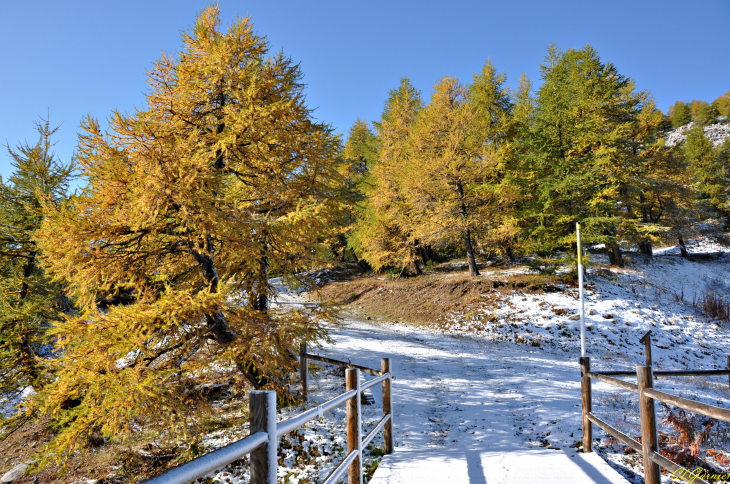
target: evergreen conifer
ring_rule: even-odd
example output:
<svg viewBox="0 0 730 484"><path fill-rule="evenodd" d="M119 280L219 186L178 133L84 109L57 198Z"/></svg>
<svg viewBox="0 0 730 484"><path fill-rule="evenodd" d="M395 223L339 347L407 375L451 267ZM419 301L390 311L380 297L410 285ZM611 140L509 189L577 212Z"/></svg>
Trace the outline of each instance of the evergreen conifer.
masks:
<svg viewBox="0 0 730 484"><path fill-rule="evenodd" d="M62 283L52 281L44 269L43 254L39 245L39 229L46 215L45 205L56 206L68 197L69 183L73 177L73 163L64 164L55 156L51 139L58 128L52 129L47 119L36 125L39 138L35 144L23 143L8 150L14 171L7 181L0 180L0 378L2 396L9 398L27 388L42 389L53 376L48 373L49 362L53 355L53 347L47 332L71 308Z"/></svg>

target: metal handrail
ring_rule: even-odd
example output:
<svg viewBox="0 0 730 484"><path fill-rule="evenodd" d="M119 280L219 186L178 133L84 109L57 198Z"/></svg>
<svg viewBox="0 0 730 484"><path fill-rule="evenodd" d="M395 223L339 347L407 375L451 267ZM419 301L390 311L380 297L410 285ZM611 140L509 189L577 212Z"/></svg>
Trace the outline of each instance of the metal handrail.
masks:
<svg viewBox="0 0 730 484"><path fill-rule="evenodd" d="M324 413L344 403L356 394L356 390L350 390L318 406L289 419L277 423L277 437L281 437L315 419L322 417Z"/></svg>
<svg viewBox="0 0 730 484"><path fill-rule="evenodd" d="M389 414L384 416L368 434L362 441L362 446L367 447L373 439L383 428L387 422L391 419L391 415Z"/></svg>
<svg viewBox="0 0 730 484"><path fill-rule="evenodd" d="M332 484L336 482L342 475L346 471L348 467L355 459L359 454L358 450L354 450L348 454L343 461L341 461L325 480L322 484Z"/></svg>
<svg viewBox="0 0 730 484"><path fill-rule="evenodd" d="M361 391L363 391L382 382L387 379L391 379L391 373L387 373L381 376L367 381L361 385Z"/></svg>
<svg viewBox="0 0 730 484"><path fill-rule="evenodd" d="M366 389L383 382L392 380L392 374L387 372L360 385L360 368L352 368L356 373L357 388L347 391L330 400L291 418L279 422L275 421L276 410L272 392L266 392L272 398L270 408L267 408L269 427L268 431L259 431L227 446L197 458L145 482L145 484L186 484L244 457L264 445L273 443L273 457L267 457L276 465L275 451L276 439L302 426L310 421L320 418L323 414L356 397L358 409L357 416L358 447L352 451L342 460L323 483L332 484L340 477L356 458L360 456L360 472L362 476L362 449L367 446L392 418L392 414L386 414L364 439L359 438L361 430L359 394ZM267 477L266 482L270 481L272 477ZM268 474L275 477L275 472Z"/></svg>
<svg viewBox="0 0 730 484"><path fill-rule="evenodd" d="M197 458L187 463L173 469L159 476L145 482L145 484L186 484L242 458L264 444L268 443L268 436L266 432L260 431L220 449Z"/></svg>

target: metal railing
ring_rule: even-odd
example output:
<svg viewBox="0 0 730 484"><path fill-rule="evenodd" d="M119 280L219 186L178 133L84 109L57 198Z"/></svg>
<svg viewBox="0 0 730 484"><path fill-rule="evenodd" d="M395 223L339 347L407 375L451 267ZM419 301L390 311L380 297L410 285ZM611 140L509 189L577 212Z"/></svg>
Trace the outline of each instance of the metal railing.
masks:
<svg viewBox="0 0 730 484"><path fill-rule="evenodd" d="M661 376L730 375L730 355L728 361L728 369L714 370L662 371L652 372L652 364L636 366L636 372L622 371L590 372L590 360L587 356L580 358L581 376L582 428L583 452L592 452L592 424L597 425L609 434L641 454L643 458L645 480L646 484L661 484L660 474L662 467L672 472L673 476L691 482L709 484L698 475L662 456L659 452L659 445L656 421L655 400L680 407L687 410L730 423L730 410L698 402L653 389L653 381L657 376ZM592 409L591 380L593 379L639 394L641 443L613 427L593 414ZM637 384L619 380L616 376L636 376ZM651 363L650 352L646 362Z"/></svg>
<svg viewBox="0 0 730 484"><path fill-rule="evenodd" d="M363 448L367 447L382 429L384 436L384 454L392 453L392 413L390 393L392 377L389 358L382 358L380 371L362 367L346 369L346 391L330 400L284 421L276 422L276 393L272 391L252 391L249 398L250 416L250 435L232 444L188 462L146 482L146 484L187 484L250 454L250 484L276 484L277 466L277 443L279 438L322 416L327 412L343 404L347 403L347 454L325 480L323 484L333 484L348 470L348 484L361 484L363 475L362 462ZM362 439L361 392L378 384L382 384L383 417L366 436ZM378 373L378 377L361 383L361 368ZM329 359L331 363L347 366L352 364ZM306 359L302 359L300 363L306 370Z"/></svg>

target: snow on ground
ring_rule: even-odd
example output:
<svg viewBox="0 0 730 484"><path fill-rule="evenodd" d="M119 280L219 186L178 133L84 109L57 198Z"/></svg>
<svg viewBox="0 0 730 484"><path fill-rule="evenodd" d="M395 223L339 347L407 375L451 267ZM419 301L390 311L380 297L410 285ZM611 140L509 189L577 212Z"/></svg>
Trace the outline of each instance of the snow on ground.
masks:
<svg viewBox="0 0 730 484"><path fill-rule="evenodd" d="M451 313L449 326L413 326L385 321L367 321L362 315L350 314L332 332L334 343L314 352L378 369L381 357L390 357L396 378L393 383L394 431L396 451L434 456L469 455L473 451L496 453L555 452L575 462L585 457L577 453L581 438L580 395L578 360L580 350L577 290L565 287L565 291L531 295L518 290L500 299L499 306ZM661 249L652 261L633 253L626 269L589 269L586 302L588 331L587 345L594 370L633 369L644 361L643 346L637 340L651 329L656 368L725 368L730 350L730 332L726 323L708 321L692 303L711 288L727 298L730 281L730 254L702 240L689 249L706 257L692 262L673 255L673 249ZM341 406L280 441L279 482L298 484L321 482L345 454L345 406ZM635 437L638 433L638 406L636 395L594 381L594 412ZM729 408L728 378L669 378L656 381L659 389ZM279 419L285 419L345 391L342 370L324 365L310 377L310 403L281 410ZM593 436L601 439L595 447L599 454L631 482L642 482L640 456L625 453L596 429ZM207 482L248 483L248 458L208 476ZM248 435L246 425L209 434L202 443L208 452ZM363 406L365 433L378 421L382 413L380 386L371 388L374 404ZM308 303L305 293L287 292L281 279L272 281L280 292L275 305L292 308ZM379 456L383 438L377 437L366 453L365 466L370 468ZM595 264L606 264L600 256L592 256Z"/></svg>
<svg viewBox="0 0 730 484"><path fill-rule="evenodd" d="M513 456L531 450L541 457L547 449L576 460L581 439L579 359L579 321L572 318L578 311L577 291L567 288L561 292L529 295L516 290L492 310L451 313L452 326L412 326L401 323L368 321L354 313L345 318L344 325L334 330L334 343L320 351L327 356L377 368L382 357L391 357L396 379L393 385L395 451L440 458L448 466L449 455L466 455L473 451L503 452ZM672 255L672 249L659 250L653 261L630 253L627 269L590 269L586 308L589 329L587 343L594 370L633 369L644 361L643 346L638 340L647 331L652 329L655 365L659 368L725 368L730 347L730 333L725 323L708 322L691 303L709 286L728 294L730 256L703 240L689 248L694 254L720 252L714 257L691 262ZM303 430L302 448L317 448L321 455L302 467L292 456L284 457L281 477L289 473L289 482L315 482L327 475L344 452L344 406ZM594 412L633 436L638 436L638 405L636 395L594 381ZM730 407L727 378L674 378L657 380L657 388L719 406ZM640 456L627 453L595 428L596 451L631 482L642 482ZM343 377L325 369L313 381L310 393L318 403L344 391ZM363 407L370 426L380 417L380 387L373 388L374 405ZM301 305L303 296L287 293L280 287L279 305ZM230 482L247 482L243 473ZM377 453L366 458L367 466L377 458ZM605 263L600 256L592 256L595 264ZM286 414L300 412L303 407L289 409Z"/></svg>
<svg viewBox="0 0 730 484"><path fill-rule="evenodd" d="M727 322L712 321L700 313L695 304L710 290L727 300L730 293L730 253L703 239L689 247L692 253L705 255L701 260L691 261L671 255L679 249L669 248L657 251L654 260L635 254L628 256L635 260L624 269L592 269L587 279L591 289L586 292L587 349L594 370L634 370L636 365L644 363L644 346L638 341L648 330L652 331L654 369L704 369L727 368L727 356L730 352L730 333ZM499 300L498 307L468 308L450 314L450 325L433 325L432 334L445 334L477 341L495 342L488 348L493 357L509 363L521 377L511 388L502 388L506 395L495 397L501 401L514 393L521 408L512 417L527 445L550 445L562 447L579 444L580 432L577 358L580 350L577 289L567 288L563 291L544 294L529 294L517 290ZM594 412L632 436L639 436L637 396L594 381ZM714 405L730 407L727 378L672 377L659 380L656 385L663 390ZM617 468L624 470L627 476L643 472L639 456L624 453L624 447L606 438L597 450ZM730 456L726 425L713 432L701 455L709 464L720 465L704 452L713 447L726 457ZM550 388L554 382L572 382L567 386L555 392L542 392L542 388ZM675 436L676 432L665 425L659 430L669 436ZM667 416L666 410L658 404L658 414L660 421ZM539 392L534 399L526 399L527 390ZM596 264L606 263L601 256L592 256ZM554 397L564 391L570 398ZM559 418L549 418L557 410ZM508 343L523 343L512 348Z"/></svg>
<svg viewBox="0 0 730 484"><path fill-rule="evenodd" d="M322 482L346 454L346 407L342 405L303 427L281 438L278 445L278 470L279 482L290 484L300 484ZM310 398L306 404L279 410L278 421L284 420L315 406L344 392L344 371L334 367L326 367L311 373ZM244 484L249 482L249 459L246 457L224 468L205 477L202 481L235 484ZM215 450L245 437L249 434L248 423L234 430L227 429L207 435L202 442L206 451ZM364 403L362 407L363 429L365 433L372 429L382 416L382 404ZM375 444L365 449L364 466L368 466L380 455ZM370 396L370 392L366 390L365 395Z"/></svg>
<svg viewBox="0 0 730 484"><path fill-rule="evenodd" d="M22 390L18 393L15 393L11 395L4 395L0 396L0 417L4 418L8 418L17 413L17 406L21 404L24 400L34 393L35 393L33 389L28 387Z"/></svg>
<svg viewBox="0 0 730 484"><path fill-rule="evenodd" d="M730 294L730 253L720 252L711 260L689 261L685 259L661 254L672 252L666 249L652 260L638 254L628 256L639 259L624 269L589 269L585 294L586 323L588 328L587 346L591 355L606 366L631 368L643 359L644 347L638 340L651 329L654 362L658 369L683 368L724 368L727 364L726 356L730 351L730 333L726 322L708 320L699 309L700 302L710 290L727 301ZM456 311L449 315L451 322L443 331L448 334L469 334L495 340L504 340L539 346L545 345L557 347L567 353L575 354L580 348L579 296L577 288L563 288L563 291L544 294L530 294L517 290L502 298L498 307ZM602 256L592 256L595 262L602 263Z"/></svg>

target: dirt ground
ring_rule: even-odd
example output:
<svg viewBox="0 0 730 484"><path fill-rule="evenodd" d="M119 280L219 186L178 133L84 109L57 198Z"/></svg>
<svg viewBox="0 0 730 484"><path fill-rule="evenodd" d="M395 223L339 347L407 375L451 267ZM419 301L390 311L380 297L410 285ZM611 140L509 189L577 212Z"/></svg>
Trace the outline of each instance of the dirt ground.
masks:
<svg viewBox="0 0 730 484"><path fill-rule="evenodd" d="M135 482L139 476L161 473L161 469L168 468L179 455L179 451L172 453L165 450L130 442L124 443L101 443L97 445L90 443L89 447L71 457L63 467L51 462L46 467L13 482L19 484L31 483L40 484L82 482L86 479L95 480L97 484L119 484L127 482ZM29 462L40 449L53 438L54 432L49 426L46 420L33 424L26 424L21 426L5 439L0 442L0 476L11 469L19 462ZM10 431L14 428L11 424Z"/></svg>
<svg viewBox="0 0 730 484"><path fill-rule="evenodd" d="M405 321L411 323L440 323L446 314L455 311L466 313L478 307L488 307L501 296L518 289L527 293L550 292L560 290L564 285L557 276L526 274L521 268L479 267L482 274L478 279L471 277L464 264L445 263L435 267L433 271L422 276L409 278L372 274L355 276L351 274L325 282L320 289L321 295L327 300L371 318L393 321Z"/></svg>

